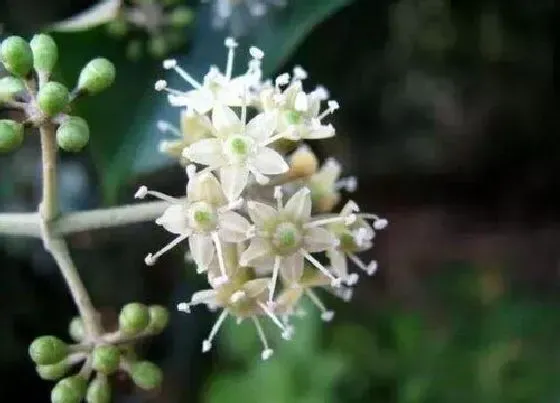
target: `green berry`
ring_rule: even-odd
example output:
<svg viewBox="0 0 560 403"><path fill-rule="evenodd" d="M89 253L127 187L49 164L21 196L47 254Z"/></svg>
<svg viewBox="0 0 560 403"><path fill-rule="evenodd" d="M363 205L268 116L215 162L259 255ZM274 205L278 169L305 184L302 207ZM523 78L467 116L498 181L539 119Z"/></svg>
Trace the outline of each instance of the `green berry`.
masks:
<svg viewBox="0 0 560 403"><path fill-rule="evenodd" d="M0 78L0 103L12 100L17 93L24 90L25 88L24 84L21 79L16 78L14 77L8 76L6 77Z"/></svg>
<svg viewBox="0 0 560 403"><path fill-rule="evenodd" d="M55 42L51 36L44 34L38 34L33 36L32 40L30 41L33 57L33 63L35 70L42 72L50 73L52 70L58 59L58 48Z"/></svg>
<svg viewBox="0 0 560 403"><path fill-rule="evenodd" d="M111 86L115 79L116 75L116 69L112 62L104 58L96 58L87 63L80 73L78 81L78 88L91 94L95 94L104 90Z"/></svg>
<svg viewBox="0 0 560 403"><path fill-rule="evenodd" d="M12 120L2 119L0 122L0 153L5 153L13 151L19 147L22 144L24 136L24 131L23 126L19 123Z"/></svg>
<svg viewBox="0 0 560 403"><path fill-rule="evenodd" d="M144 305L140 303L130 303L123 307L119 315L119 327L122 332L133 335L141 332L148 326L150 319L148 308Z"/></svg>
<svg viewBox="0 0 560 403"><path fill-rule="evenodd" d="M33 67L33 54L30 45L22 38L18 36L10 36L3 41L0 47L0 59L8 71L14 75L20 77L26 77Z"/></svg>
<svg viewBox="0 0 560 403"><path fill-rule="evenodd" d="M87 381L83 378L79 376L72 376L60 380L53 388L51 392L51 403L80 403L86 393Z"/></svg>
<svg viewBox="0 0 560 403"><path fill-rule="evenodd" d="M111 398L111 391L109 383L105 376L98 376L91 382L87 390L86 397L86 403L109 403Z"/></svg>
<svg viewBox="0 0 560 403"><path fill-rule="evenodd" d="M118 369L119 365L120 357L120 351L116 346L112 345L101 345L96 347L93 351L91 356L92 362L92 368L100 372L108 375L114 372Z"/></svg>
<svg viewBox="0 0 560 403"><path fill-rule="evenodd" d="M29 355L34 362L39 365L49 365L57 363L64 359L68 353L68 346L57 337L48 335L49 336L42 336L35 339L31 344L29 348Z"/></svg>
<svg viewBox="0 0 560 403"><path fill-rule="evenodd" d="M191 9L185 6L181 6L175 8L170 15L170 21L171 25L176 26L174 27L180 28L184 27L192 23L194 19L194 14Z"/></svg>
<svg viewBox="0 0 560 403"><path fill-rule="evenodd" d="M81 342L84 339L85 333L84 325L82 320L80 316L75 316L71 321L69 325L68 331L70 336L73 340L77 342Z"/></svg>
<svg viewBox="0 0 560 403"><path fill-rule="evenodd" d="M148 361L143 361L141 362L137 362L132 364L130 374L133 381L137 386L143 389L148 390L154 389L160 386L163 379L163 375L161 369L153 363Z"/></svg>
<svg viewBox="0 0 560 403"><path fill-rule="evenodd" d="M167 325L169 321L169 314L168 310L164 307L159 305L153 305L149 307L149 312L150 322L148 326L147 331L154 333L160 333L164 330Z"/></svg>
<svg viewBox="0 0 560 403"><path fill-rule="evenodd" d="M88 144L90 135L89 134L89 127L86 121L82 118L74 116L63 122L56 131L56 137L58 146L64 150L70 152L79 152Z"/></svg>
<svg viewBox="0 0 560 403"><path fill-rule="evenodd" d="M37 372L41 378L45 380L49 380L53 381L61 378L68 372L71 367L70 362L63 360L57 363L49 365L38 365L36 368Z"/></svg>
<svg viewBox="0 0 560 403"><path fill-rule="evenodd" d="M40 108L47 116L51 117L63 111L69 103L69 91L63 84L53 81L49 81L39 91L37 95L37 102Z"/></svg>

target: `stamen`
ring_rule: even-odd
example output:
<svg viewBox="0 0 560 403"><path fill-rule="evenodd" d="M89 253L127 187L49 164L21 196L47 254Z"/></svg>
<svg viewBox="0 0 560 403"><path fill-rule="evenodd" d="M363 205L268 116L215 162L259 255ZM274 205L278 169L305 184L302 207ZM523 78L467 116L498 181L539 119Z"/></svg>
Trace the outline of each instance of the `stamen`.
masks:
<svg viewBox="0 0 560 403"><path fill-rule="evenodd" d="M230 302L233 304L235 304L241 300L247 297L246 293L242 290L239 290L235 292L230 296Z"/></svg>
<svg viewBox="0 0 560 403"><path fill-rule="evenodd" d="M388 220L383 218L379 218L381 219L377 219L373 224L373 226L375 230L381 230L385 229L388 225Z"/></svg>
<svg viewBox="0 0 560 403"><path fill-rule="evenodd" d="M275 84L278 89L281 86L287 85L289 83L290 77L288 73L284 73L280 75L275 79Z"/></svg>
<svg viewBox="0 0 560 403"><path fill-rule="evenodd" d="M164 68L170 70L174 70L181 78L189 83L192 87L196 89L201 89L202 85L183 69L177 65L176 61L172 60L167 60L165 61L164 62Z"/></svg>
<svg viewBox="0 0 560 403"><path fill-rule="evenodd" d="M156 91L161 91L167 88L167 82L164 80L157 80L154 85L154 87Z"/></svg>
<svg viewBox="0 0 560 403"><path fill-rule="evenodd" d="M295 66L293 70L294 79L299 80L303 80L307 78L308 76L306 71L300 66Z"/></svg>
<svg viewBox="0 0 560 403"><path fill-rule="evenodd" d="M135 198L137 198L142 199L146 197L146 195L150 195L157 198L162 200L173 204L181 202L177 199L171 196L162 193L157 191L153 191L149 190L146 186L141 186L135 194Z"/></svg>
<svg viewBox="0 0 560 403"><path fill-rule="evenodd" d="M275 186L274 189L274 196L273 196L276 201L278 210L282 209L283 205L283 190L281 186Z"/></svg>
<svg viewBox="0 0 560 403"><path fill-rule="evenodd" d="M354 273L352 273L345 277L346 283L349 287L358 283L359 278L358 274Z"/></svg>
<svg viewBox="0 0 560 403"><path fill-rule="evenodd" d="M191 234L182 234L174 239L158 251L154 253L150 253L146 256L145 261L146 265L151 266L153 266L158 258L181 242L187 238Z"/></svg>
<svg viewBox="0 0 560 403"><path fill-rule="evenodd" d="M299 91L295 98L294 105L295 110L300 112L304 112L308 110L308 103L307 96L304 91Z"/></svg>
<svg viewBox="0 0 560 403"><path fill-rule="evenodd" d="M224 309L221 313L216 322L215 322L207 339L203 341L202 350L202 352L207 352L211 349L212 345L212 341L218 332L223 322L227 317L229 313L228 311Z"/></svg>
<svg viewBox="0 0 560 403"><path fill-rule="evenodd" d="M249 50L250 55L255 59L260 61L261 60L263 59L265 54L264 53L262 50L254 46L251 46Z"/></svg>
<svg viewBox="0 0 560 403"><path fill-rule="evenodd" d="M236 41L231 37L227 37L224 43L225 45L228 49L228 54L226 68L226 77L229 81L231 79L233 67L233 63L235 54L235 49L238 45Z"/></svg>
<svg viewBox="0 0 560 403"><path fill-rule="evenodd" d="M353 212L357 212L361 211L359 205L355 202L351 200L344 205L344 206L341 211L340 215L341 215L345 216L350 214ZM362 213L361 215L360 213L359 217L363 217Z"/></svg>
<svg viewBox="0 0 560 403"><path fill-rule="evenodd" d="M357 218L355 214L351 214L343 217L340 216L322 219L315 220L304 224L304 228L307 229L320 226L337 223L343 223L346 225L351 225Z"/></svg>
<svg viewBox="0 0 560 403"><path fill-rule="evenodd" d="M253 316L251 317L256 328L258 335L259 338L264 347L260 357L264 360L265 360L269 359L272 355L273 354L273 350L269 348L269 347L265 334L259 321L257 317Z"/></svg>
<svg viewBox="0 0 560 403"><path fill-rule="evenodd" d="M142 185L142 187L141 185L135 194L134 193L134 198L137 199L144 199L148 193L148 189L146 186Z"/></svg>
<svg viewBox="0 0 560 403"><path fill-rule="evenodd" d="M372 275L377 271L378 266L377 261L373 260L366 266L364 262L357 256L354 254L348 254L348 258L361 269L371 276Z"/></svg>
<svg viewBox="0 0 560 403"><path fill-rule="evenodd" d="M259 301L257 303L263 311L273 322L282 332L282 337L287 340L288 340L291 335L290 331L267 306L267 305Z"/></svg>
<svg viewBox="0 0 560 403"><path fill-rule="evenodd" d="M326 309L325 305L322 302L319 298L312 290L308 289L305 292L315 306L317 306L321 312L321 319L326 322L330 322L333 318L334 316L334 312Z"/></svg>
<svg viewBox="0 0 560 403"><path fill-rule="evenodd" d="M275 257L274 261L273 274L271 281L269 284L269 295L268 302L269 306L273 306L273 299L276 285L278 277L280 266L281 261L280 257Z"/></svg>
<svg viewBox="0 0 560 403"><path fill-rule="evenodd" d="M196 173L196 165L194 164L189 164L188 166L187 164L186 171L187 177L191 180L195 177Z"/></svg>
<svg viewBox="0 0 560 403"><path fill-rule="evenodd" d="M311 93L313 93L315 97L321 101L327 100L328 99L330 95L328 91L325 87L321 86L317 86L315 90Z"/></svg>
<svg viewBox="0 0 560 403"><path fill-rule="evenodd" d="M182 302L176 305L176 309L181 312L187 313L191 313L190 306L190 304L185 302Z"/></svg>
<svg viewBox="0 0 560 403"><path fill-rule="evenodd" d="M341 284L342 280L343 279L334 277L321 263L306 251L304 249L300 249L300 252L304 258L308 260L312 265L318 269L326 276L330 279L331 279L331 286L335 287L339 287Z"/></svg>
<svg viewBox="0 0 560 403"><path fill-rule="evenodd" d="M342 178L338 181L336 182L334 186L336 190L340 190L343 189L351 193L355 192L357 189L358 185L358 181L356 177L354 176L349 176L351 177Z"/></svg>
<svg viewBox="0 0 560 403"><path fill-rule="evenodd" d="M217 232L212 232L211 236L216 248L217 255L221 274L221 276L213 280L216 286L222 285L228 282L228 276L226 272L221 242Z"/></svg>

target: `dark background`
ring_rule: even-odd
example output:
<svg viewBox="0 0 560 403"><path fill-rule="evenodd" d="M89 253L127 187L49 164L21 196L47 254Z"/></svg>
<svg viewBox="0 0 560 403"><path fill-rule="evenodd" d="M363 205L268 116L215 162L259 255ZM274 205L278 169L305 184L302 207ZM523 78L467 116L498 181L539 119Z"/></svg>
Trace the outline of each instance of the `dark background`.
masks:
<svg viewBox="0 0 560 403"><path fill-rule="evenodd" d="M354 197L364 208L389 218L389 228L380 234L374 252L381 269L375 278L363 278L349 305L328 297L324 299L338 312L332 324L322 324L310 316L304 320L301 340L278 348L272 362L260 363L253 335L246 329L232 327L221 333L220 348L205 356L198 351L213 319L203 308L188 316L173 313L171 327L162 335L139 347L143 355L163 366L167 382L158 394L139 393L125 380L114 380L119 401L198 402L254 401L282 402L559 402L559 345L560 228L559 224L560 148L556 94L554 90L554 1L355 0L316 25L272 72L281 72L301 63L308 71L312 82L323 83L342 106L333 119L338 134L335 139L312 145L321 156L336 156L361 183ZM3 400L12 395L29 401L46 402L51 385L37 378L26 347L38 334L64 335L74 307L53 262L41 249L40 241L3 238L0 244L0 392ZM111 321L122 304L135 300L172 306L206 285L182 265L182 250L171 254L153 269L143 266L143 256L167 240L151 223L119 229L74 235L69 242L95 303ZM0 157L0 204L5 211L34 210L39 195L36 139L31 138L17 155ZM99 169L99 147L90 155L62 156L63 207L83 210L106 202L103 172L113 172L114 167ZM88 1L0 1L0 18L5 32L28 35L50 22L65 18L88 5ZM175 194L182 192L185 175L174 166L161 166L127 174L112 202L130 202L139 183ZM159 73L155 60L118 65L120 77L141 68L146 82L121 81L119 91L135 90L140 84L149 93ZM62 56L83 64L83 53L93 57L105 47L121 52L123 44L103 35L101 43L61 46ZM153 125L153 116L113 91L102 102L125 111L138 122ZM138 155L138 138L126 139L125 154ZM191 44L177 52L196 50L196 34ZM109 130L102 135L117 138L123 131ZM198 26L209 22L200 17Z"/></svg>

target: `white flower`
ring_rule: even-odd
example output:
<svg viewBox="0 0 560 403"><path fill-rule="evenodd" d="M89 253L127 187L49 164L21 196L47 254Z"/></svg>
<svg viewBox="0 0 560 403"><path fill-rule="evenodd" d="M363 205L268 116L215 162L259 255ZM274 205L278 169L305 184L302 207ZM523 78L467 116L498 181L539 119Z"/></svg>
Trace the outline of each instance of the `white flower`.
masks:
<svg viewBox="0 0 560 403"><path fill-rule="evenodd" d="M170 232L178 236L157 252L148 254L145 260L147 265L153 265L159 257L184 240L188 238L191 256L196 263L200 272L207 270L215 254L220 264L221 276L217 282L227 282L228 278L223 257L223 242L241 242L247 239L250 226L249 222L242 216L231 210L239 206L239 202L228 204L222 191L219 183L215 176L207 172L193 175L188 183L186 200L178 200L158 192L150 191L145 187L141 187L135 197L142 198L148 194L170 202L169 206L155 222Z"/></svg>
<svg viewBox="0 0 560 403"><path fill-rule="evenodd" d="M307 94L303 89L302 81L307 75L301 67L295 67L292 82L287 73L280 75L275 81L275 85L261 91L260 101L262 108L266 111L277 111L279 115L278 126L278 131L284 137L295 141L305 139L322 139L334 136L335 132L334 127L330 124L323 124L322 120L340 107L335 100L328 100L328 108L321 112L321 102L328 99L328 93L322 86ZM281 87L290 84L283 91Z"/></svg>
<svg viewBox="0 0 560 403"><path fill-rule="evenodd" d="M309 189L303 188L297 192L283 206L281 190L279 186L275 190L275 197L277 201L277 209L265 203L253 201L247 203L248 213L255 226L253 237L248 248L240 257L241 264L254 266L258 272L263 273L272 269L272 277L268 302L272 305L276 284L279 274L290 283L297 283L303 272L304 260L309 262L331 280L333 286L340 285L341 280L332 275L311 253L320 252L333 247L335 240L331 233L321 226L332 222L347 221L349 217L338 217L326 219L311 220L311 199Z"/></svg>
<svg viewBox="0 0 560 403"><path fill-rule="evenodd" d="M216 66L212 66L201 83L196 80L187 72L177 65L176 60L170 59L163 61L163 67L168 70L173 70L189 84L194 88L192 90L184 91L168 88L165 80L156 81L155 89L159 91L164 90L169 92L168 100L172 106L186 107L194 110L201 114L209 112L217 105L240 106L245 102L250 102L251 89L259 85L262 75L260 64L263 55L262 51L255 48L251 48L252 59L246 73L238 77L232 78L235 50L238 45L233 38L227 38L224 45L229 49L225 74L221 72Z"/></svg>
<svg viewBox="0 0 560 403"><path fill-rule="evenodd" d="M183 155L193 162L208 166L210 170L219 170L222 186L229 200L237 199L248 183L249 176L251 173L260 184L268 183L268 175L276 175L286 172L289 168L283 157L269 146L276 139L273 135L276 124L276 116L272 113L263 113L259 114L245 124L245 113L240 119L232 109L226 106L216 105L212 112L212 121L215 138L203 139L185 148Z"/></svg>
<svg viewBox="0 0 560 403"><path fill-rule="evenodd" d="M211 280L210 284L214 287L194 293L190 302L182 302L177 305L177 310L189 313L192 306L202 304L207 305L211 310L222 309L208 336L204 341L202 347L204 353L211 349L213 340L225 319L230 315L236 317L239 322L249 317L254 324L263 346L261 357L264 361L271 356L273 352L269 345L264 332L259 321L259 316L267 316L280 329L284 338L288 340L291 336L291 328L280 321L273 311L269 309L265 303L266 297L266 291L269 284L269 278L248 279L248 268L239 266L238 254L236 246L230 244L224 248L224 258L226 262L227 273L231 281L226 284ZM214 260L209 269L209 277L214 272L219 265Z"/></svg>
<svg viewBox="0 0 560 403"><path fill-rule="evenodd" d="M327 212L332 210L338 203L341 197L340 190L344 189L349 192L354 192L357 187L357 178L352 176L344 178L340 178L342 169L340 163L333 158L328 158L321 167L320 170L307 179L304 183L310 188L313 202L317 211L322 212Z"/></svg>

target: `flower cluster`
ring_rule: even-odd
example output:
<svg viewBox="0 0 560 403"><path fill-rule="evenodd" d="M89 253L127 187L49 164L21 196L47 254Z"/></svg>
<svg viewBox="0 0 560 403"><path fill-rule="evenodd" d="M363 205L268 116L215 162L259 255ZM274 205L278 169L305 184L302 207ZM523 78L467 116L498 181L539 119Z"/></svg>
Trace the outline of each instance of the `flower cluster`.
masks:
<svg viewBox="0 0 560 403"><path fill-rule="evenodd" d="M182 90L169 88L163 79L155 83L156 91L167 91L170 104L181 108L181 128L175 127L167 122L157 122L160 130L175 134L176 139L162 141L161 150L179 159L187 171L186 197L175 198L141 186L135 198L143 198L150 195L168 202L169 206L155 222L176 237L158 252L147 254L146 264L154 265L160 256L183 241L188 240L191 256L199 273L207 276L210 288L193 294L191 301L178 304L178 310L189 312L192 306L202 304L222 311L209 336L203 343L203 351L208 351L225 317L234 316L240 321L247 318L253 322L263 345L262 359L267 359L272 353L259 319L268 317L279 329L283 337L289 340L293 331L290 320L303 296L308 298L320 309L322 318L327 322L333 316L314 291L321 287L348 301L359 276L354 267L369 275L375 274L377 261L366 262L358 256L372 247L376 232L386 227L388 221L373 214L361 212L356 202L347 201L338 213L332 210L339 204L342 192L356 189L356 178L340 178L341 166L333 159L327 159L322 166L304 141L335 136L335 128L324 120L339 107L322 86L306 93L303 84L307 74L301 67L296 67L292 74L282 74L273 81L262 81L261 63L264 53L255 47L249 48L250 59L246 72L238 77L232 77L236 41L228 37L225 42L228 52L225 72L213 66L201 81L197 81L172 60L164 60L163 67L178 74L193 88Z"/></svg>

